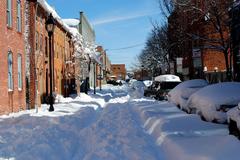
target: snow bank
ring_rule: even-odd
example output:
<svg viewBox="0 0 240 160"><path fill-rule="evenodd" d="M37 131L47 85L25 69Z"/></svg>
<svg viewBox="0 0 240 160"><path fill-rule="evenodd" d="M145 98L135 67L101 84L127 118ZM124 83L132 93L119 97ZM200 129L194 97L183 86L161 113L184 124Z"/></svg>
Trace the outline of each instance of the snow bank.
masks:
<svg viewBox="0 0 240 160"><path fill-rule="evenodd" d="M145 85L142 81L134 81L130 84L129 93L130 97L135 98L140 98L144 97L144 90L146 86Z"/></svg>
<svg viewBox="0 0 240 160"><path fill-rule="evenodd" d="M168 101L174 103L175 105L179 105L182 109L188 110L186 103L190 95L191 95L195 92L204 87L208 85L208 82L206 80L200 79L193 79L195 80L191 80L185 81L183 82L178 85L168 93Z"/></svg>

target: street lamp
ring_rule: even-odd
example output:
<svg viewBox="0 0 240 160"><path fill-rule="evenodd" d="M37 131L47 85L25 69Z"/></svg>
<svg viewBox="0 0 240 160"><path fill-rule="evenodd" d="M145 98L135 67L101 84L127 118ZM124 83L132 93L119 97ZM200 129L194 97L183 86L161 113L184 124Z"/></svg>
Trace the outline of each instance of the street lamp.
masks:
<svg viewBox="0 0 240 160"><path fill-rule="evenodd" d="M54 111L53 102L52 85L52 77L53 79L52 72L52 52L51 54L52 50L52 38L54 31L55 25L55 21L51 13L50 14L47 19L46 22L46 29L48 33L49 39L49 62L50 78L50 95L49 99L50 97L49 101L50 105L49 110L50 112ZM47 85L46 87L48 87Z"/></svg>

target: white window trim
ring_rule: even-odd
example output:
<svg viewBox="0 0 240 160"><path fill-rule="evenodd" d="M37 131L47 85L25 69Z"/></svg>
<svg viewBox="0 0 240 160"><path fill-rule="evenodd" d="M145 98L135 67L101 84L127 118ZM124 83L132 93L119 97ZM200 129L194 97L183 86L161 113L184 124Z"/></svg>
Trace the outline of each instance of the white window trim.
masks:
<svg viewBox="0 0 240 160"><path fill-rule="evenodd" d="M22 54L18 53L17 59L18 69L18 90L20 90L21 88L21 91L23 86L22 82ZM21 61L20 62L21 64L19 65L19 56ZM20 77L19 75L20 73Z"/></svg>
<svg viewBox="0 0 240 160"><path fill-rule="evenodd" d="M13 91L14 87L13 80L13 53L10 51L8 51L8 59L7 57L8 64L7 62L8 68L8 91ZM10 70L9 65L9 56L11 53L11 62L12 60L11 69L11 77L9 77L9 68ZM10 78L12 79L9 79Z"/></svg>
<svg viewBox="0 0 240 160"><path fill-rule="evenodd" d="M8 3L7 7L6 12L7 10L7 25L8 27L12 27L12 0L7 0L7 5ZM9 12L9 16L8 14Z"/></svg>
<svg viewBox="0 0 240 160"><path fill-rule="evenodd" d="M21 1L19 0L17 0L17 30L18 32L22 32L22 21L21 8Z"/></svg>

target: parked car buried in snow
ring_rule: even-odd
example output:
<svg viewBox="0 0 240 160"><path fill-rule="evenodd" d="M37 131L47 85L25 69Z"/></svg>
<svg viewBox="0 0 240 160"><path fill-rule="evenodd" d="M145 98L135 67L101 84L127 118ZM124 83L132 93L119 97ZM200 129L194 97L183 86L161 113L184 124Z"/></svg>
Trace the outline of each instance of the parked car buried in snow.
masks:
<svg viewBox="0 0 240 160"><path fill-rule="evenodd" d="M226 123L227 121L227 116L226 112L237 105L240 101L240 83L236 82L224 82L222 83L221 83L210 85L202 89L191 95L187 103L187 106L193 111L194 111L201 116L201 118L207 121L219 123Z"/></svg>
<svg viewBox="0 0 240 160"><path fill-rule="evenodd" d="M229 134L230 134L234 135L240 139L240 104L239 102L238 106L236 106L228 111L227 114L228 126L229 130Z"/></svg>
<svg viewBox="0 0 240 160"><path fill-rule="evenodd" d="M207 86L208 84L209 83L205 80L201 79L193 79L195 80L191 80L185 81L183 82L178 85L168 93L168 101L173 103L183 110L187 112L188 113L190 113L190 110L188 106L186 105L189 97L194 93L200 89Z"/></svg>
<svg viewBox="0 0 240 160"><path fill-rule="evenodd" d="M167 93L181 82L180 78L177 76L168 74L166 75L162 75L155 77L155 78L151 86L147 87L144 92L144 94L145 96L152 97L158 100L167 100Z"/></svg>

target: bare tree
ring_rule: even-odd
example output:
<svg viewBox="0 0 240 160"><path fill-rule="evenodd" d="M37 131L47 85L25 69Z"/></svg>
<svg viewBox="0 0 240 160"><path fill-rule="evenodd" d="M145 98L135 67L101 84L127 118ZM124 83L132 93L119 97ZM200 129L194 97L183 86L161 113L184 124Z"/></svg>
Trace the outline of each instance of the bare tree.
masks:
<svg viewBox="0 0 240 160"><path fill-rule="evenodd" d="M159 70L168 70L169 68L168 54L167 27L166 25L160 26L160 25L156 23L155 24L151 23L153 24L153 28L147 41L144 48L139 56L139 60L141 67L142 65L147 69L151 69L152 71L152 74L154 74L153 72L159 72Z"/></svg>

